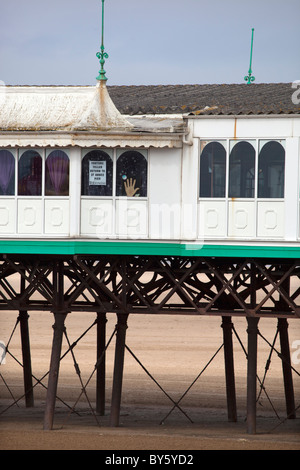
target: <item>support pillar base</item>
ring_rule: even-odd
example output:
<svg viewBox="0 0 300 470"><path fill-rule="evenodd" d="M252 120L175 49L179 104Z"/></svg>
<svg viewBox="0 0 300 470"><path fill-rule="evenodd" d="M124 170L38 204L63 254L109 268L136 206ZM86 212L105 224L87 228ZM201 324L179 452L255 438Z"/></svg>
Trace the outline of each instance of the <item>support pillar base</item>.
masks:
<svg viewBox="0 0 300 470"><path fill-rule="evenodd" d="M66 314L58 313L54 313L55 321L53 328L54 331L53 338L50 366L48 384L45 413L44 416L44 430L51 430L53 427L54 414L59 371L61 351L62 344L63 334L65 330L65 323Z"/></svg>
<svg viewBox="0 0 300 470"><path fill-rule="evenodd" d="M25 397L25 401L26 407L34 407L34 402L33 387L32 376L31 357L30 346L29 331L28 322L29 316L27 311L20 311L19 314L20 325L21 341L22 347L23 367L24 387Z"/></svg>
<svg viewBox="0 0 300 470"><path fill-rule="evenodd" d="M231 321L231 317L222 317L223 338L224 342L224 354L225 366L226 388L227 399L228 421L231 422L236 422L237 420L236 393L235 388L234 363L233 350L232 333L232 329L233 325Z"/></svg>
<svg viewBox="0 0 300 470"><path fill-rule="evenodd" d="M115 427L119 426L120 408L121 402L122 386L124 363L125 347L125 343L127 326L127 322L128 314L118 314L117 317L118 317L116 337L115 356L114 368L113 383L112 398L111 405L110 426Z"/></svg>
<svg viewBox="0 0 300 470"><path fill-rule="evenodd" d="M284 318L278 318L278 328L279 332L281 349L282 367L284 384L286 404L287 419L296 419L294 392L290 353L288 331L288 321Z"/></svg>
<svg viewBox="0 0 300 470"><path fill-rule="evenodd" d="M247 383L247 434L256 434L256 401L257 379L257 346L258 324L259 318L251 317L247 317L248 327L247 331L248 335L248 342Z"/></svg>
<svg viewBox="0 0 300 470"><path fill-rule="evenodd" d="M97 365L96 388L96 411L100 416L104 416L105 412L105 382L106 366L105 362L106 332L106 325L107 321L106 314L98 313L97 316Z"/></svg>

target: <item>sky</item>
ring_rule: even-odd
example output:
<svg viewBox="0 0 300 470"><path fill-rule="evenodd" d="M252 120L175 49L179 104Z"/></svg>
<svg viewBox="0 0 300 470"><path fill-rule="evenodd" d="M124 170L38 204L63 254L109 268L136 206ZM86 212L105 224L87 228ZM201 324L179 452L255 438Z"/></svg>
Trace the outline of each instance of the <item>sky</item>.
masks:
<svg viewBox="0 0 300 470"><path fill-rule="evenodd" d="M300 0L105 0L105 17L104 40L105 51L109 54L105 67L108 85L140 85L245 83L243 78L248 72L250 59L251 31L254 27L252 70L256 83L292 82L300 79ZM0 0L0 81L8 85L95 85L100 66L96 54L101 44L101 0Z"/></svg>

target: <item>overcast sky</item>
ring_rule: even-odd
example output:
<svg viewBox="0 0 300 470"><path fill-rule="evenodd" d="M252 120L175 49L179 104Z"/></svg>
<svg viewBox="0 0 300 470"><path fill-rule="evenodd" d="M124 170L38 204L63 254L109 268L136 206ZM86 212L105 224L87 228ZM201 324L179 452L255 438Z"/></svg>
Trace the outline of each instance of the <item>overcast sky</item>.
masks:
<svg viewBox="0 0 300 470"><path fill-rule="evenodd" d="M249 67L251 36L251 29L255 27L252 70L257 82L290 82L300 79L300 0L105 0L105 49L109 56L105 65L109 85L235 83L243 83ZM93 85L99 69L99 63L96 54L101 44L101 0L0 0L0 80L9 85L60 85Z"/></svg>

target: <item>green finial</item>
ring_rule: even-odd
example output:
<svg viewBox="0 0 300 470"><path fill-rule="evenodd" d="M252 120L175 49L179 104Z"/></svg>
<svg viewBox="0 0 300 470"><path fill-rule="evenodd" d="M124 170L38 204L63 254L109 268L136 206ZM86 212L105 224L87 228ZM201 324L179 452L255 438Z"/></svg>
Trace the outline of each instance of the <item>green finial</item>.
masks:
<svg viewBox="0 0 300 470"><path fill-rule="evenodd" d="M250 55L250 64L249 68L248 75L244 77L244 80L248 83L246 84L250 84L255 81L255 77L253 76L252 75L252 60L253 48L253 44L254 28L252 28L251 48Z"/></svg>
<svg viewBox="0 0 300 470"><path fill-rule="evenodd" d="M102 0L102 28L101 47L101 52L97 52L96 56L97 56L100 62L101 69L100 69L98 77L96 79L100 81L106 81L107 79L105 75L106 73L104 69L105 59L109 58L108 53L104 52L104 1L106 0Z"/></svg>

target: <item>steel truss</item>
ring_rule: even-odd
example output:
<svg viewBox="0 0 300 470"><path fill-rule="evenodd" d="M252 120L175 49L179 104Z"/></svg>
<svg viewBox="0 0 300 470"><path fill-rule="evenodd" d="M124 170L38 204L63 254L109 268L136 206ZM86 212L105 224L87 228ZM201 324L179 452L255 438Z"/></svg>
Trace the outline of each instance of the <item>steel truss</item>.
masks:
<svg viewBox="0 0 300 470"><path fill-rule="evenodd" d="M104 313L111 312L126 314L180 314L261 317L300 317L300 260L253 259L235 260L223 258L135 256L76 256L59 258L54 256L15 256L3 255L0 265L0 310L33 310L58 312L89 311ZM19 286L11 281L13 274L18 274L20 279Z"/></svg>
<svg viewBox="0 0 300 470"><path fill-rule="evenodd" d="M55 319L48 382L44 426L46 430L52 429L61 354L62 338L66 336L65 319L68 313L75 311L97 312L97 357L102 357L105 352L105 333L106 313L113 312L117 314L115 357L111 410L111 426L118 426L119 422L124 359L128 314L176 314L222 316L228 415L229 421L236 421L236 406L232 338L234 327L230 317L245 316L248 322L247 379L247 429L250 434L256 433L257 340L259 335L258 324L260 318L278 318L278 330L280 337L282 362L288 415L295 418L295 408L287 327L287 318L300 318L300 259L261 259L182 257L94 255L60 256L3 255L0 259L0 310L18 311L21 330L24 376L24 384L27 406L33 406L32 381L28 324L28 311L52 311ZM102 395L97 406L98 413L103 415L105 379L105 361L99 361L97 368L97 397Z"/></svg>

